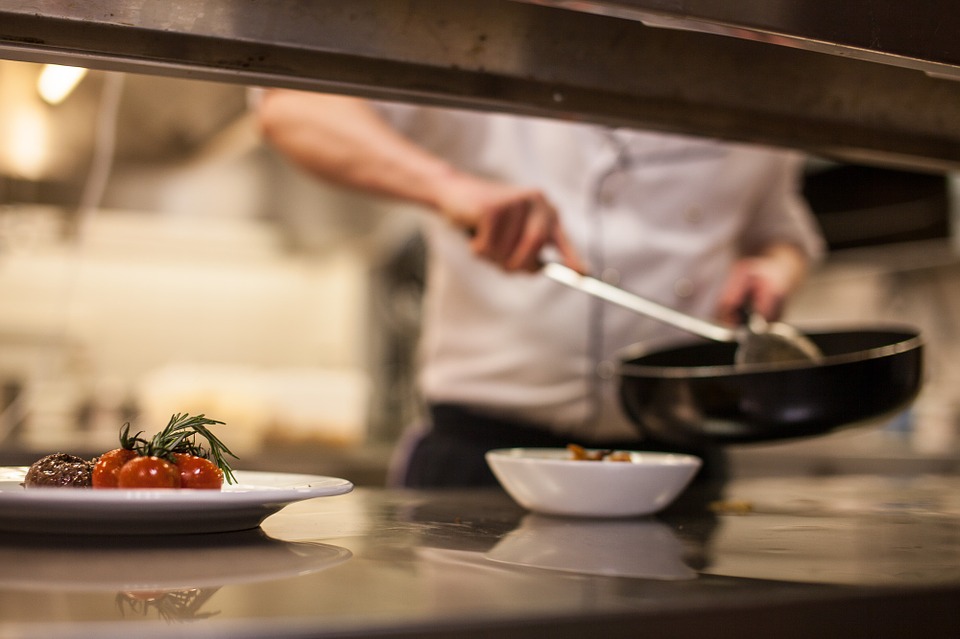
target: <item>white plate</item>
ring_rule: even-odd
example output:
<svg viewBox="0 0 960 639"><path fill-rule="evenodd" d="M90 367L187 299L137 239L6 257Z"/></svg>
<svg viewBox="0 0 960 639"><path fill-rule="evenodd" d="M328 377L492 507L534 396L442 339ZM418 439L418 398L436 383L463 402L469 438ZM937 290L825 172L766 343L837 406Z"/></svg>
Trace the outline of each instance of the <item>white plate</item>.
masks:
<svg viewBox="0 0 960 639"><path fill-rule="evenodd" d="M68 534L130 534L143 535L204 533L234 531L256 528L267 517L291 503L313 498L344 494L353 490L353 484L346 480L332 477L247 471L235 471L237 484L225 484L222 490L143 489L137 490L115 489L43 488L26 489L21 486L27 467L0 467L0 530Z"/></svg>

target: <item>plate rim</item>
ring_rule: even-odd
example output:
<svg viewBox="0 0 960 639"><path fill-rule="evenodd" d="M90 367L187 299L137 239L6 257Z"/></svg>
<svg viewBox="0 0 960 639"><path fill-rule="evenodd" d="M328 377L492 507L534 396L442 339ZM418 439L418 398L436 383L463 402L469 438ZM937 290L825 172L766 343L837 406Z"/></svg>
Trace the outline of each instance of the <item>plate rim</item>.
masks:
<svg viewBox="0 0 960 639"><path fill-rule="evenodd" d="M96 504L135 500L147 502L161 502L170 501L188 503L200 503L225 501L258 503L266 497L289 497L296 500L317 496L333 495L349 492L355 487L351 481L338 477L297 473L284 473L257 471L233 471L238 480L237 484L224 484L222 490L158 489L95 489L64 487L10 488L3 485L18 481L15 476L21 471L24 475L28 467L0 467L0 501L59 501L65 498L71 502ZM278 485L274 482L268 484L263 482L266 477L281 478L286 483Z"/></svg>
<svg viewBox="0 0 960 639"><path fill-rule="evenodd" d="M0 530L20 533L37 532L57 534L103 535L108 534L146 535L157 534L186 534L237 531L256 528L268 517L292 503L311 499L345 494L353 490L355 484L345 479L330 476L256 471L234 471L240 483L219 491L180 489L97 489L54 487L25 489L19 484L28 467L0 467Z"/></svg>

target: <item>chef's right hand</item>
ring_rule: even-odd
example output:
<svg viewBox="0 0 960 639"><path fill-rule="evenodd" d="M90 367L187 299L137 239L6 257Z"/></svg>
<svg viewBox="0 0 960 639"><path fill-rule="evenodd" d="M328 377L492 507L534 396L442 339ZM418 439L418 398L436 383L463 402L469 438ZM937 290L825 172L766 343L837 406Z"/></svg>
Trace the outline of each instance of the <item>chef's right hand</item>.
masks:
<svg viewBox="0 0 960 639"><path fill-rule="evenodd" d="M798 247L784 242L773 242L758 255L744 257L735 262L719 298L717 316L723 321L734 326L743 322L741 309L748 303L750 308L770 321L778 320L782 315L786 301L791 293L799 286L805 277L808 259Z"/></svg>
<svg viewBox="0 0 960 639"><path fill-rule="evenodd" d="M470 245L474 254L496 264L507 271L535 272L543 266L541 252L546 247L555 247L560 262L580 272L586 272L586 267L566 237L556 209L540 190L520 187L462 174L456 174L448 177L438 190L437 209L452 223L466 230L471 236Z"/></svg>

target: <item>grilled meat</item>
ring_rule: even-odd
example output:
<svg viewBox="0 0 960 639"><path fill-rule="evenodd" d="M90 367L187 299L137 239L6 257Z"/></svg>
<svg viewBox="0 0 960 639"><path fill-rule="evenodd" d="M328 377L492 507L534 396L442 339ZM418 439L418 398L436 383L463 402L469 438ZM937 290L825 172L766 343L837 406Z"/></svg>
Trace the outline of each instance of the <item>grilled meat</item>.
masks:
<svg viewBox="0 0 960 639"><path fill-rule="evenodd" d="M31 465L25 477L24 488L43 487L92 487L91 476L94 462L72 455L64 453L55 453L41 458Z"/></svg>

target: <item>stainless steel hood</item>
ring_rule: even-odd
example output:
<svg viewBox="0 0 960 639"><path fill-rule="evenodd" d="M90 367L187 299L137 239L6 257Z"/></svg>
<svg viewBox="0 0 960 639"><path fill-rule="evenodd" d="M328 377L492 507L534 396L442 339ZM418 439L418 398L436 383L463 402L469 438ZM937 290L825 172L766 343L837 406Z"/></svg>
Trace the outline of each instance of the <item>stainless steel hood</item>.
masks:
<svg viewBox="0 0 960 639"><path fill-rule="evenodd" d="M566 118L787 146L839 159L934 171L957 170L960 161L960 12L938 10L935 3L906 3L893 0L847 0L841 4L810 0L695 1L641 0L598 1L436 0L84 0L0 0L0 57L16 60L66 63L100 69L329 91L380 98Z"/></svg>

